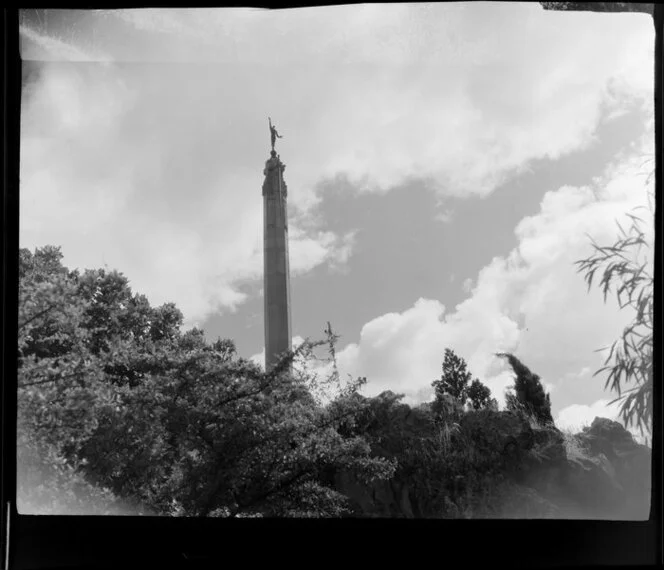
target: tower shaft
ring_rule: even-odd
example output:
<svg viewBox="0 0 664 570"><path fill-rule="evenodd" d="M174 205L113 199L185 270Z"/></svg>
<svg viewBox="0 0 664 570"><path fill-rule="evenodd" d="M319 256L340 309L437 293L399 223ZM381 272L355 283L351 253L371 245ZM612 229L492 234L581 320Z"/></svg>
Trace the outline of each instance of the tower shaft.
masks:
<svg viewBox="0 0 664 570"><path fill-rule="evenodd" d="M264 316L265 338L265 367L268 372L273 368L280 354L291 349L291 319L288 240L287 205L287 188L283 178L284 165L273 149L265 166L264 173L265 177L262 190L264 210Z"/></svg>

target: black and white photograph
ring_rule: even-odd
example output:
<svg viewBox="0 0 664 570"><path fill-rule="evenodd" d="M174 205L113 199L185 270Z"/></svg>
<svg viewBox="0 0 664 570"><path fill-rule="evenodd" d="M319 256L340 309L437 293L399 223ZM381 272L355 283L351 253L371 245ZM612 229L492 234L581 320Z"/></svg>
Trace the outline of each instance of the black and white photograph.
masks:
<svg viewBox="0 0 664 570"><path fill-rule="evenodd" d="M503 519L645 521L651 517L655 202L655 32L651 4L600 3L544 2L454 2L336 5L283 9L241 8L21 9L19 15L21 71L16 454L16 509L22 515L236 518Z"/></svg>

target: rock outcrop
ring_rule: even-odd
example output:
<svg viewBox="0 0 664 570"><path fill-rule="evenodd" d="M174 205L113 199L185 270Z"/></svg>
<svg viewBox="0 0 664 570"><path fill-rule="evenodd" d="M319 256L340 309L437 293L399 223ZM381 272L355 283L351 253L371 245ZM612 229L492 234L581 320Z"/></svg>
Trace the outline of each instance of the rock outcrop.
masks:
<svg viewBox="0 0 664 570"><path fill-rule="evenodd" d="M522 455L515 468L509 471L510 478L518 484L534 490L546 501L558 506L557 518L578 518L624 520L644 520L649 515L651 454L649 448L635 442L630 433L619 423L603 418L595 418L592 425L579 434L565 437L555 426L532 429L533 444L528 448L529 452Z"/></svg>
<svg viewBox="0 0 664 570"><path fill-rule="evenodd" d="M648 519L650 507L651 475L652 456L650 448L636 442L632 436L620 423L604 418L596 417L592 424L576 436L591 458L602 463L605 471L609 472L614 482L614 489L621 489L616 498L613 514L630 519Z"/></svg>
<svg viewBox="0 0 664 570"><path fill-rule="evenodd" d="M373 415L374 424L372 449L378 455L397 459L401 464L391 481L380 481L368 486L357 482L351 473L338 473L335 478L336 488L348 497L354 516L413 518L443 516L470 516L484 516L476 505L492 505L488 516L511 517L641 520L649 518L651 458L650 449L635 442L630 433L620 424L604 418L596 418L590 427L573 436L564 434L554 426L535 427L520 413L486 410L468 412L446 426L445 446L440 445L441 426L434 425L428 413L385 398L379 401ZM492 497L477 499L477 495L493 495ZM496 503L503 505L496 510Z"/></svg>
<svg viewBox="0 0 664 570"><path fill-rule="evenodd" d="M534 489L548 500L561 506L559 517L622 520L633 520L646 519L649 513L651 452L647 447L636 443L630 433L619 423L603 418L595 418L592 425L565 441L564 437L557 439L551 428L542 431L549 432L549 443L536 442L535 453L525 462L520 482Z"/></svg>

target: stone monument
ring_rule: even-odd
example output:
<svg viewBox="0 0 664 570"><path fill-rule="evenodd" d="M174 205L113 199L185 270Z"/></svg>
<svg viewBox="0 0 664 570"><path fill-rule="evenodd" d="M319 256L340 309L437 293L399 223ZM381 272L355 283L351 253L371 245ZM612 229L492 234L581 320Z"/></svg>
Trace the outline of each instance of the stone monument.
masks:
<svg viewBox="0 0 664 570"><path fill-rule="evenodd" d="M269 117L269 123L272 149L265 165L262 191L264 207L264 302L265 358L265 367L268 372L273 368L280 354L291 349L291 323L287 204L287 188L283 176L285 166L274 149L276 138L283 138L277 131Z"/></svg>

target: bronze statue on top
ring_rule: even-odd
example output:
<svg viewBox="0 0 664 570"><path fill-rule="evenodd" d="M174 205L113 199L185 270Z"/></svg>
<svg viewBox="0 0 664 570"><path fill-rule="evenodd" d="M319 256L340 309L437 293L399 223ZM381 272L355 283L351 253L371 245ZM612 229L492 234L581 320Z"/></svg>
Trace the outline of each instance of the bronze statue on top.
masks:
<svg viewBox="0 0 664 570"><path fill-rule="evenodd" d="M272 125L270 116L269 118L268 116L269 121L271 140L272 151L274 151L275 141L276 143L276 138L283 138L277 131L275 127Z"/></svg>

